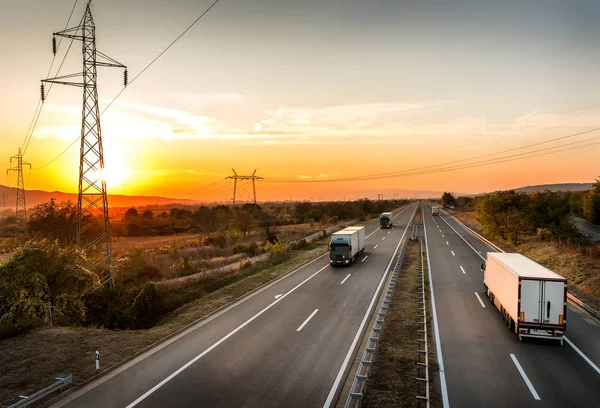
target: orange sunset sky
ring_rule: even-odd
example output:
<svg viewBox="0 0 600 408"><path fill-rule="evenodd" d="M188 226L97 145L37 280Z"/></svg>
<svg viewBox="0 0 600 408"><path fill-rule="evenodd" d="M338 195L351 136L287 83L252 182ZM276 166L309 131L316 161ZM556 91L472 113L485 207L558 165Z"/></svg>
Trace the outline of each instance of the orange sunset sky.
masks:
<svg viewBox="0 0 600 408"><path fill-rule="evenodd" d="M599 174L600 131L570 136L600 127L600 52L596 42L600 35L600 6L594 1L563 2L481 1L431 1L223 0L126 90L102 116L108 194L151 195L214 201L231 197L231 183L219 182L235 169L242 174L256 172L266 179L257 186L259 200L375 197L377 192L446 191L473 193L538 184L593 181ZM74 1L0 0L0 151L5 167L22 144L39 99L40 80L46 77L51 60L51 33L63 29ZM127 65L132 79L209 6L213 1L93 1L98 50ZM81 88L54 86L45 103L24 158L34 169L25 173L26 189L77 192L79 145L43 168L79 136L81 123ZM339 182L308 182L396 172L479 157L459 164L477 163L475 167L452 171ZM122 70L99 68L99 103L103 109L122 88ZM81 45L75 42L59 74L81 71ZM482 161L518 154L546 153L571 149L482 167ZM78 1L70 26L76 25L84 11L85 1ZM63 41L50 76L55 75L69 42ZM492 154L537 143L542 145L488 156ZM277 180L303 181L296 183L273 183ZM14 187L15 177L6 180Z"/></svg>

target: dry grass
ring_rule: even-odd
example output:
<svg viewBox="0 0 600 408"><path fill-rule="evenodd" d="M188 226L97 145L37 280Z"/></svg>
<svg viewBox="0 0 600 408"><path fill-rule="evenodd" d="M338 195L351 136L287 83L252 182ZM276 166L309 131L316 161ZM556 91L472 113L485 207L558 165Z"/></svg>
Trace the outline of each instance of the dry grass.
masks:
<svg viewBox="0 0 600 408"><path fill-rule="evenodd" d="M379 348L375 356L375 363L372 370L372 376L369 380L366 394L362 405L367 408L372 407L382 408L393 407L417 407L417 394L416 373L417 351L419 347L417 340L418 320L418 262L419 246L418 242L409 241L401 272L397 284L391 306L388 310ZM432 393L431 407L440 407L438 394ZM430 377L434 378L438 367L434 363L430 368ZM434 352L430 338L430 357ZM436 387L431 386L431 392Z"/></svg>
<svg viewBox="0 0 600 408"><path fill-rule="evenodd" d="M541 239L535 236L528 237L518 246L511 245L505 242L485 236L492 241L499 244L508 251L519 252L552 270L567 279L569 284L569 292L599 310L600 306L600 263L595 259L590 259L588 255L572 251L573 247L567 250L565 243L561 246ZM471 228L481 233L482 229L475 219L475 211L452 211L453 215Z"/></svg>
<svg viewBox="0 0 600 408"><path fill-rule="evenodd" d="M26 335L0 341L0 405L6 405L18 401L18 395L28 394L51 384L56 376L65 373L73 373L74 384L79 384L96 374L94 356L96 350L100 350L102 368L104 369L119 363L168 335L221 307L237 299L266 283L295 269L325 250L327 242L321 241L308 250L293 251L291 259L278 265L260 270L210 294L187 304L167 316L152 329L133 331L115 331L98 328L63 328L53 327L40 329Z"/></svg>

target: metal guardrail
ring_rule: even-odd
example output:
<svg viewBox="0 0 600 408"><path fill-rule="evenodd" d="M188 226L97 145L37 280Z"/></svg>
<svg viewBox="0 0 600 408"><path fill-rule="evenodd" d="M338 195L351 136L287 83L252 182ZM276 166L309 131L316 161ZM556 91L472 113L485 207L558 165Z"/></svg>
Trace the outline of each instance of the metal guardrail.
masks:
<svg viewBox="0 0 600 408"><path fill-rule="evenodd" d="M55 392L59 391L66 386L72 382L72 373L67 375L57 377L55 383L29 396L20 396L21 400L14 404L9 406L8 408L26 407L42 399Z"/></svg>
<svg viewBox="0 0 600 408"><path fill-rule="evenodd" d="M578 306L590 315L596 319L600 321L600 312L595 309L579 299L575 296L570 293L567 293L567 297L569 301ZM467 226L451 214L445 213L448 215L460 225L467 231L480 240L494 249L499 252L505 252L504 250L487 239Z"/></svg>
<svg viewBox="0 0 600 408"><path fill-rule="evenodd" d="M408 240L404 240L401 251L387 287L386 293L369 336L369 338L363 354L348 397L345 406L346 408L353 407L360 407L362 399L367 389L367 381L371 374L371 370L375 354L378 347L386 316L392 298L407 246Z"/></svg>
<svg viewBox="0 0 600 408"><path fill-rule="evenodd" d="M418 292L419 300L418 311L419 309L417 339L418 344L417 355L417 390L418 394L416 397L418 406L422 406L424 401L426 408L430 408L429 387L428 345L427 318L427 312L426 314L427 305L425 293L424 271L423 248L423 241L419 238L420 249L419 256L419 275Z"/></svg>

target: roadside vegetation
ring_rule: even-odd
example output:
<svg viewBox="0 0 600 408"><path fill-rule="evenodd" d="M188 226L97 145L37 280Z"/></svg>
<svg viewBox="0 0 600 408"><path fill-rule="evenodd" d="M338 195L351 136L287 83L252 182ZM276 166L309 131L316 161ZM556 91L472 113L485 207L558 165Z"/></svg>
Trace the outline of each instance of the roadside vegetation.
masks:
<svg viewBox="0 0 600 408"><path fill-rule="evenodd" d="M513 191L502 191L478 197L457 197L457 208L448 211L470 227L497 243L506 250L522 253L568 279L570 292L600 309L600 246L579 232L571 221L573 215L598 223L600 214L600 179L592 188L586 192L556 192L520 193Z"/></svg>
<svg viewBox="0 0 600 408"><path fill-rule="evenodd" d="M112 221L114 287L105 285L97 290L98 276L88 269L86 254L75 247L76 205L71 202L58 203L52 200L34 208L26 226L15 226L16 219L6 219L1 222L4 246L14 245L12 257L0 266L0 338L13 336L47 325L100 327L123 330L147 329L155 325L164 317L194 300L206 297L257 273L266 267L273 267L290 261L298 250L311 247L304 236L316 241L346 223L369 219L381 212L401 205L400 201L377 203L365 199L353 202L313 203L305 202L292 205L255 205L171 208L167 211L131 208L123 212L121 219ZM84 243L94 236L96 226L81 237ZM91 221L97 216L88 213L83 216Z"/></svg>
<svg viewBox="0 0 600 408"><path fill-rule="evenodd" d="M423 346L418 343L418 307L419 303L418 290L418 260L420 248L418 241L409 241L402 267L390 307L387 312L379 346L372 369L372 375L368 382L366 393L361 405L366 408L419 407L416 395L419 395L417 381L417 350ZM435 361L435 351L431 335L428 340L429 348L430 406L434 408L442 406L438 388L437 377L438 367ZM427 333L431 334L430 324ZM432 316L428 310L428 317Z"/></svg>

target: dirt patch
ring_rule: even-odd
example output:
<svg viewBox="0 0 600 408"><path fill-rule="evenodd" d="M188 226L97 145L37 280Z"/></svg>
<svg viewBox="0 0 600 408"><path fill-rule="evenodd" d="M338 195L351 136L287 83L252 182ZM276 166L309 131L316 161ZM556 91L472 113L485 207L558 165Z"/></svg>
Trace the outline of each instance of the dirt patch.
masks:
<svg viewBox="0 0 600 408"><path fill-rule="evenodd" d="M374 407L380 408L397 407L417 407L417 351L420 347L417 340L418 328L418 260L420 247L418 241L409 241L407 249L390 308L387 313L380 346L375 356L375 361L362 406L367 408ZM433 383L430 390L431 396L431 407L440 407L441 403ZM437 366L430 358L430 378L436 377ZM430 357L434 354L433 344L429 338Z"/></svg>
<svg viewBox="0 0 600 408"><path fill-rule="evenodd" d="M510 252L518 252L532 259L564 277L568 280L569 292L596 309L600 311L600 261L595 255L598 248L592 248L591 257L588 248L582 248L567 242L555 242L543 241L537 236L526 237L522 243L517 246L487 236L485 237L491 241L502 246L506 250ZM453 215L468 226L485 236L475 218L475 211L451 211Z"/></svg>
<svg viewBox="0 0 600 408"><path fill-rule="evenodd" d="M74 385L80 384L97 373L95 369L95 351L99 349L101 357L101 368L106 369L127 359L168 335L257 288L291 271L326 250L326 240L322 240L303 250L292 251L291 259L276 266L266 265L251 275L243 278L206 296L195 300L171 313L152 329L132 331L116 331L100 328L73 328L51 327L39 329L26 335L0 341L0 406L5 406L17 401L19 395L28 395L53 383L55 376L72 372Z"/></svg>

